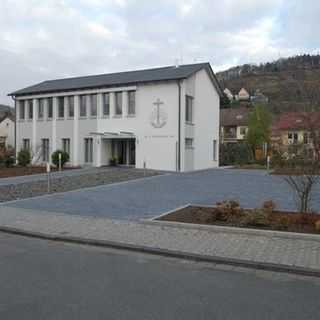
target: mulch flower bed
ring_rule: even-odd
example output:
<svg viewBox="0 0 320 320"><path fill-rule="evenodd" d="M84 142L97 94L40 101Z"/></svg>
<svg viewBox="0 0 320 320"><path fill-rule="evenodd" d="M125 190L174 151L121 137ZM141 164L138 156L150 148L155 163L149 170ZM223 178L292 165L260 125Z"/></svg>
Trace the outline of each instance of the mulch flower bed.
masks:
<svg viewBox="0 0 320 320"><path fill-rule="evenodd" d="M213 207L207 207L191 206L181 209L159 218L157 220L189 223L194 224L213 225L252 228L266 230L272 230L305 233L320 233L320 215L316 213L304 213L277 211L272 201L265 202L262 208L254 209L244 209L235 201L225 201L221 203L217 203L217 206Z"/></svg>
<svg viewBox="0 0 320 320"><path fill-rule="evenodd" d="M46 173L46 167L40 166L35 166L25 167L13 166L15 167L10 167L8 168L4 167L0 167L0 178L14 177L19 176L31 175L36 174ZM66 170L75 169L75 167L66 167L62 170ZM54 167L52 167L51 171L57 171L58 169Z"/></svg>

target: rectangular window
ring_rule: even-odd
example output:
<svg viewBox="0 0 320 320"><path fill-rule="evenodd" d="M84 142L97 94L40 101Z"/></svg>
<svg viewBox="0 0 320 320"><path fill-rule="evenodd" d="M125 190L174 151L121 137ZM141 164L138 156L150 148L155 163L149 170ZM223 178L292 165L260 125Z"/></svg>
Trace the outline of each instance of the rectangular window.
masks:
<svg viewBox="0 0 320 320"><path fill-rule="evenodd" d="M297 144L298 142L298 133L296 132L289 132L288 135L288 143L291 144Z"/></svg>
<svg viewBox="0 0 320 320"><path fill-rule="evenodd" d="M213 160L216 161L217 161L217 140L213 140Z"/></svg>
<svg viewBox="0 0 320 320"><path fill-rule="evenodd" d="M93 161L93 139L91 138L86 138L84 139L85 147L85 163L92 163Z"/></svg>
<svg viewBox="0 0 320 320"><path fill-rule="evenodd" d="M69 96L68 99L68 116L69 118L73 118L74 116L74 96Z"/></svg>
<svg viewBox="0 0 320 320"><path fill-rule="evenodd" d="M87 115L87 96L85 95L81 95L80 98L80 117L86 117Z"/></svg>
<svg viewBox="0 0 320 320"><path fill-rule="evenodd" d="M30 151L30 139L23 139L23 150L27 150Z"/></svg>
<svg viewBox="0 0 320 320"><path fill-rule="evenodd" d="M128 94L128 115L135 115L135 91L129 91Z"/></svg>
<svg viewBox="0 0 320 320"><path fill-rule="evenodd" d="M309 142L309 135L306 131L303 136L303 138L304 144L308 144Z"/></svg>
<svg viewBox="0 0 320 320"><path fill-rule="evenodd" d="M47 109L48 113L48 119L52 119L53 117L53 98L48 98L47 102L48 104L48 111Z"/></svg>
<svg viewBox="0 0 320 320"><path fill-rule="evenodd" d="M187 123L192 123L193 121L193 97L187 95L186 98L186 106L185 115L185 119Z"/></svg>
<svg viewBox="0 0 320 320"><path fill-rule="evenodd" d="M44 98L43 100L42 98L38 100L38 119L43 119L44 115Z"/></svg>
<svg viewBox="0 0 320 320"><path fill-rule="evenodd" d="M65 138L63 139L62 140L62 150L67 153L68 153L69 157L70 155L70 140L69 138Z"/></svg>
<svg viewBox="0 0 320 320"><path fill-rule="evenodd" d="M49 139L42 139L42 161L45 162L49 162Z"/></svg>
<svg viewBox="0 0 320 320"><path fill-rule="evenodd" d="M58 118L59 118L63 119L64 117L64 113L65 115L64 111L65 107L64 109L64 97L59 97L58 100Z"/></svg>
<svg viewBox="0 0 320 320"><path fill-rule="evenodd" d="M116 107L115 114L118 116L122 115L122 92L116 92L115 95L115 103Z"/></svg>
<svg viewBox="0 0 320 320"><path fill-rule="evenodd" d="M91 117L96 117L97 115L97 96L96 94L92 94L91 96L90 94L90 113Z"/></svg>
<svg viewBox="0 0 320 320"><path fill-rule="evenodd" d="M19 112L20 120L24 120L25 118L25 101L21 100L23 101L19 101Z"/></svg>
<svg viewBox="0 0 320 320"><path fill-rule="evenodd" d="M188 149L193 149L193 139L191 138L186 138L185 141L185 148Z"/></svg>
<svg viewBox="0 0 320 320"><path fill-rule="evenodd" d="M103 93L103 116L109 116L110 114L110 97L109 93L105 93L104 95Z"/></svg>
<svg viewBox="0 0 320 320"><path fill-rule="evenodd" d="M28 117L29 119L33 119L33 100L28 100Z"/></svg>
<svg viewBox="0 0 320 320"><path fill-rule="evenodd" d="M240 127L240 133L243 137L244 136L246 135L246 131L247 131L245 127Z"/></svg>

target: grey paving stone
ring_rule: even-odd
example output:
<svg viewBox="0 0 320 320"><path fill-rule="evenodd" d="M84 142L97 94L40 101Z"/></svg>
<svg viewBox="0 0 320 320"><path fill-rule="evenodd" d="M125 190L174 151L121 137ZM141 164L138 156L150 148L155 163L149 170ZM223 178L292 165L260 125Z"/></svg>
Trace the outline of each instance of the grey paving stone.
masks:
<svg viewBox="0 0 320 320"><path fill-rule="evenodd" d="M99 186L88 189L55 194L34 199L28 199L16 202L10 205L23 208L66 213L74 215L102 217L137 221L143 218L150 218L189 203L196 203L212 205L219 201L230 199L239 200L243 207L260 207L264 200L273 199L279 208L293 210L295 206L290 189L281 177L269 175L264 171L224 169L214 169L197 172L182 174L173 174L157 176L150 179L143 179L122 184L106 185ZM320 209L320 191L314 199L313 207ZM124 174L123 179L130 179ZM111 179L107 181L115 181Z"/></svg>
<svg viewBox="0 0 320 320"><path fill-rule="evenodd" d="M0 226L20 229L31 232L40 232L55 236L62 235L87 239L94 239L169 250L230 258L237 258L248 261L265 262L289 266L291 265L320 270L320 242L315 240L292 239L269 236L263 236L226 233L195 229L164 226L125 221L75 216L58 213L45 214L34 210L1 206L0 211ZM231 250L233 243L237 243L237 251ZM288 255L283 254L288 250Z"/></svg>

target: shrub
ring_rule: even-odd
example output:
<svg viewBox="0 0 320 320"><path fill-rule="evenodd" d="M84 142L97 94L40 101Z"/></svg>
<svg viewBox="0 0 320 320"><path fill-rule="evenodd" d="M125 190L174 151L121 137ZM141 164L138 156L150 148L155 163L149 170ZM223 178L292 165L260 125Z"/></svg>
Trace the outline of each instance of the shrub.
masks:
<svg viewBox="0 0 320 320"><path fill-rule="evenodd" d="M13 167L14 163L15 163L15 159L14 156L8 156L4 159L4 163L7 168L9 168Z"/></svg>
<svg viewBox="0 0 320 320"><path fill-rule="evenodd" d="M52 163L57 167L59 167L59 154L61 154L61 168L63 168L65 164L69 161L69 154L66 152L62 150L56 150L52 155Z"/></svg>
<svg viewBox="0 0 320 320"><path fill-rule="evenodd" d="M112 157L111 159L110 157L109 164L111 166L116 166L118 163L118 159L116 157Z"/></svg>
<svg viewBox="0 0 320 320"><path fill-rule="evenodd" d="M295 224L303 225L307 226L308 225L313 225L315 223L316 219L316 215L314 215L310 213L300 213L295 215L294 220Z"/></svg>
<svg viewBox="0 0 320 320"><path fill-rule="evenodd" d="M31 155L29 150L25 149L19 151L17 160L19 165L25 167L30 164L31 160Z"/></svg>
<svg viewBox="0 0 320 320"><path fill-rule="evenodd" d="M252 151L246 143L232 143L228 144L220 144L220 164L225 166L228 165L240 165L249 164L254 162L254 158L252 152Z"/></svg>
<svg viewBox="0 0 320 320"><path fill-rule="evenodd" d="M237 218L242 215L243 210L240 206L239 202L235 200L224 200L226 201L216 203L217 209L216 207L215 215L216 219L222 221L227 221L231 222Z"/></svg>
<svg viewBox="0 0 320 320"><path fill-rule="evenodd" d="M270 224L269 221L269 216L267 212L265 210L261 209L253 209L255 210L245 211L242 218L241 219L240 223L245 226L267 226Z"/></svg>
<svg viewBox="0 0 320 320"><path fill-rule="evenodd" d="M281 216L280 218L276 220L275 225L278 229L283 230L287 230L289 227L291 223L291 221L290 217L286 216Z"/></svg>
<svg viewBox="0 0 320 320"><path fill-rule="evenodd" d="M276 207L276 204L271 200L266 200L268 201L264 201L262 206L262 210L263 209L271 213L272 211L273 213Z"/></svg>
<svg viewBox="0 0 320 320"><path fill-rule="evenodd" d="M320 220L319 220L315 222L315 228L316 232L320 233Z"/></svg>
<svg viewBox="0 0 320 320"><path fill-rule="evenodd" d="M15 155L14 149L10 147L8 147L8 148L1 152L0 159L1 164L8 168L13 166L15 162L15 158L14 153Z"/></svg>
<svg viewBox="0 0 320 320"><path fill-rule="evenodd" d="M284 168L286 164L286 160L282 154L277 150L276 150L272 153L271 162L271 167L274 168Z"/></svg>

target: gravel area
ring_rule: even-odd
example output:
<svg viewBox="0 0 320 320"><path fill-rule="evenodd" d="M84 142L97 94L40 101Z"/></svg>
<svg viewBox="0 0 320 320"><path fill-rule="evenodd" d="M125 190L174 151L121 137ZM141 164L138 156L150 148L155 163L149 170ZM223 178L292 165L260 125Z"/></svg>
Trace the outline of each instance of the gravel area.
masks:
<svg viewBox="0 0 320 320"><path fill-rule="evenodd" d="M145 170L147 171L131 168L101 168L90 172L77 175L68 175L57 177L52 176L51 181L51 193L63 192L85 188L132 180L145 177L158 175L162 173L154 170ZM19 183L19 184L16 183L0 186L0 202L4 202L9 201L28 198L47 194L48 185L46 180L40 179L42 180Z"/></svg>

